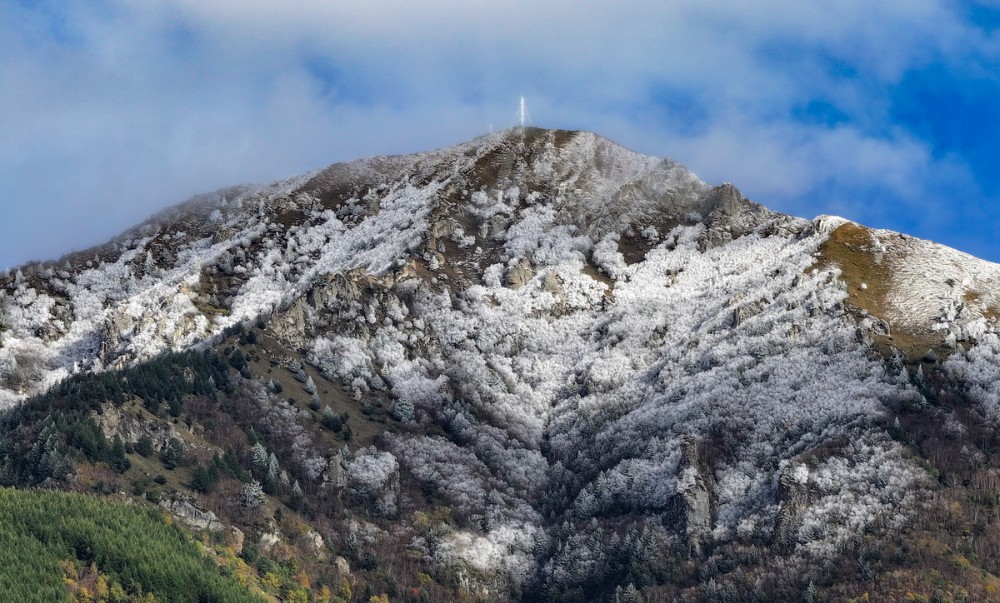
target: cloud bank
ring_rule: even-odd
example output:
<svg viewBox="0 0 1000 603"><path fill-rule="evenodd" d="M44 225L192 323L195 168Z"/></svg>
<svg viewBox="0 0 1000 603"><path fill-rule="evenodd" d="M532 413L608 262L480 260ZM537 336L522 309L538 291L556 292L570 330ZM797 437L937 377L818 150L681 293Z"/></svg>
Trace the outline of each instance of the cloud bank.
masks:
<svg viewBox="0 0 1000 603"><path fill-rule="evenodd" d="M479 2L474 10L457 1L356 3L196 1L107 0L84 3L11 2L0 5L0 199L0 269L31 259L48 259L101 242L168 204L231 184L268 181L366 155L410 152L450 145L514 123L518 96L526 95L535 125L592 130L641 152L674 158L710 182L732 181L751 198L779 210L808 217L827 212L945 242L997 261L1000 255L992 236L1000 222L992 213L1000 182L982 158L993 148L972 123L987 121L991 108L961 112L923 93L941 81L976 98L992 93L1000 51L992 12L978 4L924 0L872 2L679 2L626 1Z"/></svg>

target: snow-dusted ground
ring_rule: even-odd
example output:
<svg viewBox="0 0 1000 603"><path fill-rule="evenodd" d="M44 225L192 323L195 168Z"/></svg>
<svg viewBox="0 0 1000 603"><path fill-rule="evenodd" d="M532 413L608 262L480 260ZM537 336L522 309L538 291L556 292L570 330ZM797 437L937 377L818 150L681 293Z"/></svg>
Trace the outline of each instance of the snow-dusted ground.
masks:
<svg viewBox="0 0 1000 603"><path fill-rule="evenodd" d="M915 395L909 384L872 357L842 308L846 293L833 272L812 269L816 252L840 221L825 218L810 222L764 212L752 214L751 233L719 246L704 245L715 211L711 188L676 163L634 154L594 135L525 134L515 129L437 152L343 164L269 187L234 189L201 199L201 230L178 232L171 212L118 240L116 256L80 269L46 265L11 276L8 290L0 293L0 406L9 405L78 370L101 370L196 344L238 322L271 315L324 373L353 387L359 397L374 391L390 395L402 420L443 424L449 437L393 437L388 452L371 451L351 464L361 484L385 481L398 468L430 484L471 525L441 549L442 561L503 570L519 580L527 575L547 520L541 508L554 505L573 522L634 512L669 519L675 500L703 484L712 491L711 537L720 540L767 538L775 533L785 502L777 494L785 471L810 495L795 530L797 546L809 554L832 553L840 541L880 519L903 520L925 476L891 441L863 428L880 419L884 401ZM953 339L983 342L949 365L976 385L976 395L1000 417L993 367L1000 346L985 313L1000 280L998 267L921 241L878 233L896 268L889 300L896 325L949 329ZM692 440L718 451L710 476L682 463L683 442ZM321 293L362 278L379 293ZM817 457L811 451L840 434L850 443ZM649 248L641 262L626 263L627 245ZM153 259L166 246L173 252L168 261Z"/></svg>

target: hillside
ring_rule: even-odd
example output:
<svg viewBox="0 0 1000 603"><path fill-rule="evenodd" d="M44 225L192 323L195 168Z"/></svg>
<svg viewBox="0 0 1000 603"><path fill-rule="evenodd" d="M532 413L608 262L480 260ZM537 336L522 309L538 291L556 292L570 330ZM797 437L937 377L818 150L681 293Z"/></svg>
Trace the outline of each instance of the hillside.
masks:
<svg viewBox="0 0 1000 603"><path fill-rule="evenodd" d="M131 506L108 504L95 497L36 491L32 492L1 489L0 494L0 528L4 543L0 568L0 588L7 600L24 602L87 601L227 601L238 603L264 600L221 572L218 565L199 553L198 547L161 516Z"/></svg>
<svg viewBox="0 0 1000 603"><path fill-rule="evenodd" d="M591 133L517 128L434 152L340 164L278 184L228 189L177 206L96 249L0 276L0 403L8 407L0 456L3 484L131 492L219 535L235 525L254 545L243 549L256 577L275 576L272 594L285 596L295 571L269 571L288 561L316 579L303 591L315 598L349 583L356 601L386 593L391 599L582 600L823 600L951 597L990 600L997 585L996 465L997 367L1000 267L934 244L827 216L806 220L776 213L746 199L732 185L708 186L677 163L633 153Z"/></svg>

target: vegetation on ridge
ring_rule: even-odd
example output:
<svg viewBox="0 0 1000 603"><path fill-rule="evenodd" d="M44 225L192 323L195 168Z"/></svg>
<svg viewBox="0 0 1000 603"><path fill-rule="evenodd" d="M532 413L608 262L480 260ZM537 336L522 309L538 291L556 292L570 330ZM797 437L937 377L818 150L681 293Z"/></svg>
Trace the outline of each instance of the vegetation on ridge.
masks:
<svg viewBox="0 0 1000 603"><path fill-rule="evenodd" d="M198 545L161 513L138 506L111 502L95 496L42 490L18 490L0 488L0 590L7 601L50 603L57 601L105 601L123 603L127 601L200 602L204 601L241 603L264 600L222 572L219 566L201 552Z"/></svg>

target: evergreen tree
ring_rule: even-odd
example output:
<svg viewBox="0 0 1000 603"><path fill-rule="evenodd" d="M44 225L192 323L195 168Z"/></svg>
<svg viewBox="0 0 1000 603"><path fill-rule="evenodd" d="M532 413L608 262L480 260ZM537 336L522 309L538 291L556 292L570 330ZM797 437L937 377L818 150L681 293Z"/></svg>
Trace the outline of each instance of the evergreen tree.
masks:
<svg viewBox="0 0 1000 603"><path fill-rule="evenodd" d="M171 440L161 453L161 461L166 469L170 470L174 469L183 462L183 444L178 438L171 438Z"/></svg>
<svg viewBox="0 0 1000 603"><path fill-rule="evenodd" d="M152 455L154 451L152 438L148 435L144 434L138 438L135 447L136 452L144 457L148 457Z"/></svg>
<svg viewBox="0 0 1000 603"><path fill-rule="evenodd" d="M254 444L251 450L251 462L254 468L259 471L266 471L269 459L267 449L259 442Z"/></svg>
<svg viewBox="0 0 1000 603"><path fill-rule="evenodd" d="M200 465L194 470L192 478L191 487L194 490L203 493L209 493L219 479L219 469L214 463L208 467L205 467Z"/></svg>
<svg viewBox="0 0 1000 603"><path fill-rule="evenodd" d="M291 489L290 498L290 506L294 509L298 510L301 509L305 499L304 493L297 479L295 481Z"/></svg>
<svg viewBox="0 0 1000 603"><path fill-rule="evenodd" d="M109 464L119 473L123 473L131 467L131 463L126 456L125 447L123 442L119 436L116 436L112 446L109 460Z"/></svg>
<svg viewBox="0 0 1000 603"><path fill-rule="evenodd" d="M321 421L324 426L334 432L340 432L343 427L343 422L340 416L339 416L328 406L323 408Z"/></svg>

